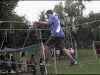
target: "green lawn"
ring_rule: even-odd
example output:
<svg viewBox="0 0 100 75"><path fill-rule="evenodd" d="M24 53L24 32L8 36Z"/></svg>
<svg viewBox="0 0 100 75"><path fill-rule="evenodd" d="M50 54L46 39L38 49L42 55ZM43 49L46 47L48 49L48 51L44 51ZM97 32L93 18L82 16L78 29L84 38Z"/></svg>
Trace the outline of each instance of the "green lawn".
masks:
<svg viewBox="0 0 100 75"><path fill-rule="evenodd" d="M93 50L78 50L78 58L79 64L78 65L70 66L69 67L70 63L70 61L65 55L64 59L60 60L58 60L57 59L56 64L55 66L55 61L50 62L50 63L47 67L48 74L100 74L100 58L98 59L97 60ZM33 53L37 56L34 56L38 59L36 60L39 61L39 56L39 54L37 53ZM22 73L24 74L19 74L22 75L33 75L30 73ZM37 75L40 75L39 68L39 66L37 68L38 70L37 71ZM30 53L26 53L29 54L30 56ZM38 61L38 65L39 65L39 62ZM56 65L56 70L55 68Z"/></svg>
<svg viewBox="0 0 100 75"><path fill-rule="evenodd" d="M48 66L48 73L51 74L57 74L55 73L60 74L100 74L100 58L97 60L93 51L94 50L79 50L78 53L78 60L80 64L72 66L69 66L70 63L68 59L66 58L63 60L58 61L58 59L56 63L58 63L56 65L57 69L55 71L55 62L52 62L52 65Z"/></svg>
<svg viewBox="0 0 100 75"><path fill-rule="evenodd" d="M70 61L65 55L64 59L60 60L58 60L57 59L56 64L55 66L55 61L52 61L47 67L48 74L100 74L100 58L98 59L97 60L93 50L78 50L78 58L79 64L78 65L70 66L69 67L70 63ZM31 73L27 73L25 74L19 74L22 75L33 75ZM40 75L39 71L39 67L36 68L38 68L37 73L37 75ZM38 58L39 58L38 54L37 57ZM56 65L56 70L55 68Z"/></svg>

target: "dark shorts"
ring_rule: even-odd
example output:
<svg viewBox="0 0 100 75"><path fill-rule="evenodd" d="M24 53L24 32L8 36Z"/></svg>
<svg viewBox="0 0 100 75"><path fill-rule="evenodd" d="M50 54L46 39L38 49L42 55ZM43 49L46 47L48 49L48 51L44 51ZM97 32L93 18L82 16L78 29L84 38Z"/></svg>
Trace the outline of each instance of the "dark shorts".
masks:
<svg viewBox="0 0 100 75"><path fill-rule="evenodd" d="M58 37L53 38L55 37L50 37L52 38L48 39L47 44L46 42L47 46L56 48L57 49L63 50L65 47L65 45L64 38Z"/></svg>

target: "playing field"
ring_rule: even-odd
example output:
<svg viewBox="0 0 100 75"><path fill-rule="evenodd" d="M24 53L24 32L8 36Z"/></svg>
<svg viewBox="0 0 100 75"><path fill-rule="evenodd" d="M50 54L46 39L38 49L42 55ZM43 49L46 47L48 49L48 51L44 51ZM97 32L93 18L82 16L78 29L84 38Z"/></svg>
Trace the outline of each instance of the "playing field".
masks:
<svg viewBox="0 0 100 75"><path fill-rule="evenodd" d="M57 74L55 73L60 74L100 74L100 58L98 59L96 59L96 57L93 51L94 50L79 50L78 53L78 58L79 64L78 65L70 66L70 64L69 60L65 58L64 60L60 60L56 62L56 68L55 65L55 61L50 67L49 65L48 72L50 74Z"/></svg>
<svg viewBox="0 0 100 75"><path fill-rule="evenodd" d="M78 58L79 64L78 65L70 66L70 62L66 56L65 55L64 59L60 60L55 61L57 62L54 61L50 62L48 66L47 67L48 74L100 74L100 58L98 59L97 60L95 54L93 50L78 50ZM40 73L38 69L37 71L37 75L41 74ZM26 74L22 74L25 75L33 75L28 73ZM39 70L39 67L38 68Z"/></svg>
<svg viewBox="0 0 100 75"><path fill-rule="evenodd" d="M55 61L54 60L50 62L47 66L48 75L49 74L100 74L100 58L98 59L97 60L93 50L78 50L78 58L79 64L77 65L70 66L70 62L68 58L65 56L63 59ZM18 75L32 75L32 73L21 73ZM37 75L40 75L39 68L39 66L37 68ZM39 63L37 64L39 65Z"/></svg>

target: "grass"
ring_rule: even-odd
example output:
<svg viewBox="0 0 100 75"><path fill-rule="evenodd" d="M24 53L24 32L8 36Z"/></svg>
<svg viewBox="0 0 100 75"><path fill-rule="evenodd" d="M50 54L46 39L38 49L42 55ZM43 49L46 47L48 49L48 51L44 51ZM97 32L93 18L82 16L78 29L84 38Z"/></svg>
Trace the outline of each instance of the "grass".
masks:
<svg viewBox="0 0 100 75"><path fill-rule="evenodd" d="M100 62L96 61L92 62L82 63L79 65L71 66L71 67L67 65L69 64L65 62L67 61L60 61L62 62L57 62L57 74L100 74ZM48 70L49 74L56 74L54 66L53 65L47 68L50 68ZM91 63L91 64L90 65L90 63Z"/></svg>
<svg viewBox="0 0 100 75"><path fill-rule="evenodd" d="M58 61L57 59L57 74L100 74L100 58L97 60L93 51L91 50L79 50L78 53L78 60L80 64L72 66L69 66L70 63L68 59L60 60ZM48 66L48 73L51 74L56 74L55 67L54 68L55 65L53 61L51 66Z"/></svg>
<svg viewBox="0 0 100 75"><path fill-rule="evenodd" d="M69 67L70 63L69 59L65 56L64 59L60 60L58 60L57 59L56 64L55 66L55 61L50 62L50 66L49 64L47 67L48 74L62 74L60 75L65 74L100 74L100 58L98 59L97 60L93 50L88 50L84 49L86 50L78 50L78 58L79 64L78 65L70 66ZM19 74L22 75L33 75L30 73L22 73L24 74ZM40 67L36 67L38 68L37 73L37 75L40 75L39 68ZM37 55L36 53L37 62L38 61L39 61L39 55L40 54ZM38 62L38 66L39 64L40 63ZM56 65L56 70L55 68ZM29 54L30 56L30 53Z"/></svg>
<svg viewBox="0 0 100 75"><path fill-rule="evenodd" d="M68 66L70 65L70 61L69 60L65 55L64 59L60 60L58 60L57 59L56 64L55 66L55 61L50 62L50 65L48 66L47 67L48 74L52 75L50 74L54 75L52 74L62 74L60 75L65 74L100 74L100 58L98 59L97 60L95 54L93 50L88 50L84 49L86 50L78 50L78 60L80 64L72 66ZM26 73L24 74L25 73L19 75L33 75L30 73ZM37 75L40 75L39 68L38 66ZM39 60L39 56L37 54L36 57L37 55L37 60ZM55 68L56 65L56 70Z"/></svg>

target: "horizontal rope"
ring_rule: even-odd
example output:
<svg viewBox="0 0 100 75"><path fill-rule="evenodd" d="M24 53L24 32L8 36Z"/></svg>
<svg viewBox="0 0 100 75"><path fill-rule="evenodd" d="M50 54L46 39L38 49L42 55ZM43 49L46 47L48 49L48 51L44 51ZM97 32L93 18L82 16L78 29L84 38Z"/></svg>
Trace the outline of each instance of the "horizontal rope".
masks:
<svg viewBox="0 0 100 75"><path fill-rule="evenodd" d="M100 20L96 20L94 21L88 22L81 24L75 25L77 26L85 24L95 23L94 22L100 21Z"/></svg>
<svg viewBox="0 0 100 75"><path fill-rule="evenodd" d="M27 64L29 63L26 64L13 62L11 61L4 61L4 63L11 64L22 65L27 65L34 66L34 65L35 64ZM36 66L37 66L39 65L35 65Z"/></svg>
<svg viewBox="0 0 100 75"><path fill-rule="evenodd" d="M23 49L25 49L29 48L36 46L35 45L31 45L26 47L15 49L9 48L5 48L5 50L0 50L0 52L15 52L18 51L16 52L21 51L27 51ZM39 44L38 43L38 45L39 45ZM29 49L29 50L30 50L31 49Z"/></svg>
<svg viewBox="0 0 100 75"><path fill-rule="evenodd" d="M51 30L49 29L0 29L1 30L8 30L6 31L15 30Z"/></svg>
<svg viewBox="0 0 100 75"><path fill-rule="evenodd" d="M23 72L24 71L19 71L17 72L0 72L0 74L16 74L19 73L17 74L22 73L32 73L34 71Z"/></svg>
<svg viewBox="0 0 100 75"><path fill-rule="evenodd" d="M96 22L100 22L100 20L94 20L96 21L87 22L80 24L73 25L76 27L83 25L91 24L92 23ZM70 27L74 27L72 26L67 26Z"/></svg>
<svg viewBox="0 0 100 75"><path fill-rule="evenodd" d="M0 21L0 23L24 23L24 22L12 21Z"/></svg>
<svg viewBox="0 0 100 75"><path fill-rule="evenodd" d="M76 26L80 26L81 25L93 23L99 21L100 21L100 20L96 20L94 21L88 22L80 24L74 25ZM0 21L0 23L6 23L4 22L12 23L10 22L15 23L24 23L24 22L12 21ZM71 27L73 26L68 26Z"/></svg>

